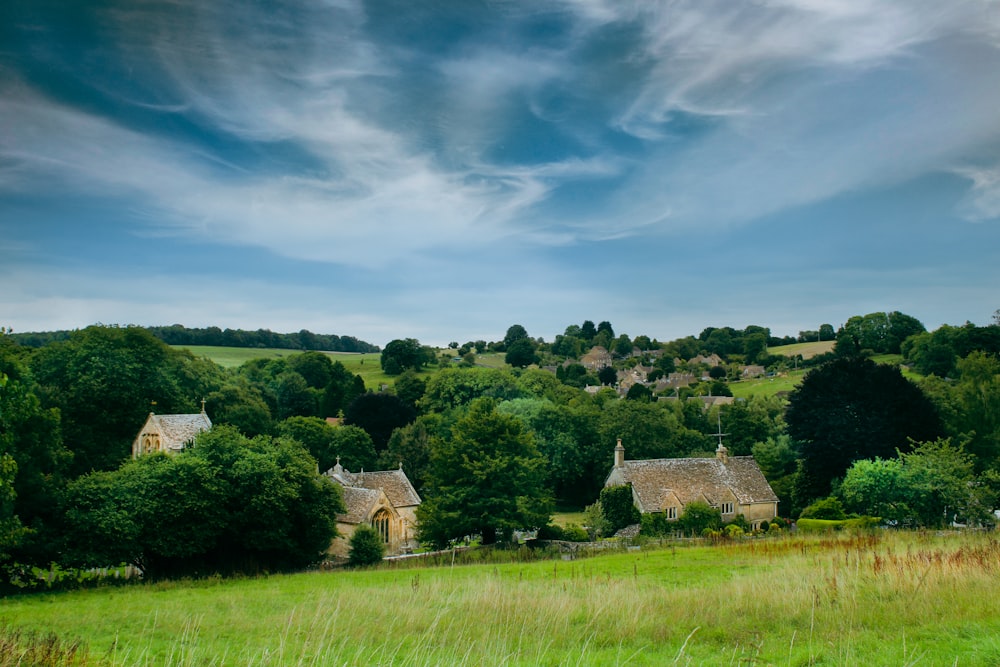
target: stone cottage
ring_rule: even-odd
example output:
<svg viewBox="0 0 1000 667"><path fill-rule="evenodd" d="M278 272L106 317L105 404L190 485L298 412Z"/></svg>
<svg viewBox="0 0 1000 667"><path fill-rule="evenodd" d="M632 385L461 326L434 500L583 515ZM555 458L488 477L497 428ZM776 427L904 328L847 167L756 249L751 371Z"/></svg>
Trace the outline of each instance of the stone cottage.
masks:
<svg viewBox="0 0 1000 667"><path fill-rule="evenodd" d="M724 521L731 521L738 515L742 515L753 528L758 528L763 520L773 520L777 515L778 499L752 456L728 456L728 450L720 443L714 458L693 458L638 460L625 461L625 451L619 438L615 449L614 466L606 480L605 486L631 485L634 503L641 513L664 513L669 521L678 519L687 503L701 501L719 509Z"/></svg>

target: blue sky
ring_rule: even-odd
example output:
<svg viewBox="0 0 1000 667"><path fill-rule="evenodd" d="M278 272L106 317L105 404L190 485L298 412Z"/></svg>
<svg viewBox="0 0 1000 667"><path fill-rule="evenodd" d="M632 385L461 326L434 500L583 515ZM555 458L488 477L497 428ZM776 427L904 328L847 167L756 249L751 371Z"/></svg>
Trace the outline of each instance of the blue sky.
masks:
<svg viewBox="0 0 1000 667"><path fill-rule="evenodd" d="M0 9L0 324L22 331L74 328L96 323L207 326L349 334L380 345L403 336L431 344L500 339L511 323L549 341L572 323L609 320L617 332L669 340L716 326L764 325L780 336L874 311L901 310L934 329L941 324L986 323L1000 304L1000 4L994 0L811 0L632 2L613 0L367 2L357 1L104 0L96 2L9 0Z"/></svg>

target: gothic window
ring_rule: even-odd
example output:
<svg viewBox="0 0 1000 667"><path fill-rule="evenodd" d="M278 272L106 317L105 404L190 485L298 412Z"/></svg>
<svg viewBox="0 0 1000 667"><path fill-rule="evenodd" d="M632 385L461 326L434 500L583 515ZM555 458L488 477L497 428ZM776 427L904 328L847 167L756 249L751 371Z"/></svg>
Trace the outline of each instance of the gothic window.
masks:
<svg viewBox="0 0 1000 667"><path fill-rule="evenodd" d="M386 509L380 509L372 519L372 526L382 538L383 542L387 544L390 542L390 531L391 515Z"/></svg>

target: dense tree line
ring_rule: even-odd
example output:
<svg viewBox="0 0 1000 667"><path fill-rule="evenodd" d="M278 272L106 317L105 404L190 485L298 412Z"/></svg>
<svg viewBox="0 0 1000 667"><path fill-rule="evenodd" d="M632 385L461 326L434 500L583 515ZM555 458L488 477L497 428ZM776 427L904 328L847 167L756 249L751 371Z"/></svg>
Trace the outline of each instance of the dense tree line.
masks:
<svg viewBox="0 0 1000 667"><path fill-rule="evenodd" d="M190 328L179 325L141 327L169 345L182 346L188 345L237 347L242 348L275 348L280 349L372 353L379 352L378 346L360 340L354 337L313 333L304 329L294 333L278 333L265 329L253 331L218 327ZM68 340L74 332L63 330L51 332L12 333L11 337L20 344L29 347L42 347L50 343Z"/></svg>
<svg viewBox="0 0 1000 667"><path fill-rule="evenodd" d="M437 545L472 534L489 541L545 524L552 506L580 508L596 501L612 463L615 440L622 437L629 459L711 455L720 423L732 455L754 454L781 500L781 514L792 515L829 495L853 512L892 506L897 521L926 523L933 513L982 517L1000 478L1000 362L996 361L1000 327L944 327L931 333L907 316L894 313L851 318L842 338L859 338L821 360L789 398L750 398L706 410L702 402L638 392L621 397L610 385L615 381L572 362L596 344L609 350L616 371L641 363L663 375L697 355L714 353L728 361L773 361L760 353L773 338L765 327L707 328L701 335L665 342L616 332L610 323L572 325L551 344L531 337L521 325L510 326L501 342L458 344L433 374L434 353L414 339L400 339L385 346L394 387L383 392L368 392L361 378L314 350L226 369L168 345L139 327L90 327L34 349L8 335L0 335L0 558L11 573L13 564L103 564L121 558L154 574L295 567L318 557L320 527L336 509L337 498L310 488L338 458L349 470L404 468L423 497L424 540ZM197 412L202 398L217 428L181 457L130 462L129 445L148 413ZM258 503L261 522L287 497L309 497L298 536L270 532L238 507ZM948 357L947 372L906 380L898 366L877 364L861 352L889 354L904 331L896 356L922 370L922 358ZM886 498L863 490L886 477L909 495L866 505L863 498ZM489 369L464 360L487 348L506 354L509 366ZM180 494L173 517L155 502L146 507L135 504L168 488ZM940 493L928 487L929 460L948 475ZM274 498L241 496L254 483L279 492ZM238 476L243 468L261 466L274 480ZM724 371L711 379L714 394L729 379ZM974 489L972 497L943 490ZM226 532L231 523L248 541ZM342 417L336 427L326 417Z"/></svg>

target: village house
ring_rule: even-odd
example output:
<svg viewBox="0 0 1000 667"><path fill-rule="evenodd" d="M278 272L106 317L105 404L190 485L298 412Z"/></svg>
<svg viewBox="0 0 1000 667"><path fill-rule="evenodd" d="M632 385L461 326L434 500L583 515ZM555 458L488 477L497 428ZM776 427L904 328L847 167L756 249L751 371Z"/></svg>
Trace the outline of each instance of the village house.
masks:
<svg viewBox="0 0 1000 667"><path fill-rule="evenodd" d="M137 458L142 455L161 451L171 454L177 453L193 442L198 433L211 429L212 423L205 411L205 402L202 401L201 412L192 414L178 414L160 415L150 412L146 420L132 444L132 457Z"/></svg>
<svg viewBox="0 0 1000 667"><path fill-rule="evenodd" d="M382 538L387 555L396 555L409 552L416 548L416 510L422 501L401 467L396 470L352 473L341 465L338 458L336 465L323 474L341 487L346 512L337 516L338 537L333 541L329 551L332 555L344 557L348 555L350 538L359 525L366 524L374 528Z"/></svg>
<svg viewBox="0 0 1000 667"><path fill-rule="evenodd" d="M612 358L607 349L602 346L594 346L589 352L580 358L580 364L590 371L595 372L612 365Z"/></svg>
<svg viewBox="0 0 1000 667"><path fill-rule="evenodd" d="M721 439L714 458L693 458L638 460L625 461L625 451L619 438L615 449L614 466L605 483L605 487L627 485L631 486L634 503L641 513L664 513L669 521L678 519L689 502L701 501L719 509L724 521L731 521L741 514L755 530L764 520L771 521L776 517L778 499L752 456L729 456Z"/></svg>

